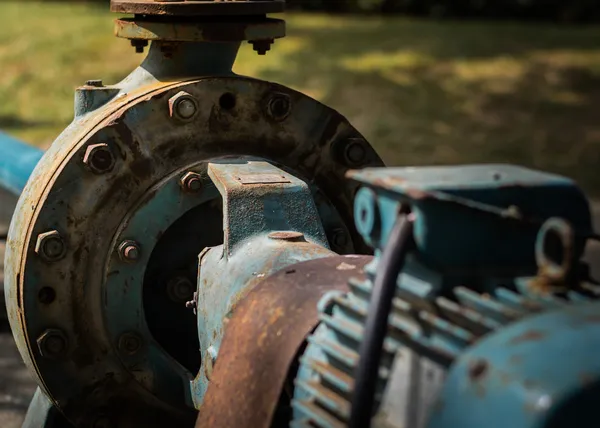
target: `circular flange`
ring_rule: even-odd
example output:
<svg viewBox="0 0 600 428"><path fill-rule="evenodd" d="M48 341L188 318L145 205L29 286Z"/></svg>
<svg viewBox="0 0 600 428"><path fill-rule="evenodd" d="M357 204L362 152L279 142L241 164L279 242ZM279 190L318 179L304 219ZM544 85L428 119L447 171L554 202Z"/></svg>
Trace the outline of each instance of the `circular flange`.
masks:
<svg viewBox="0 0 600 428"><path fill-rule="evenodd" d="M264 19L256 21L237 21L217 22L212 21L202 22L180 22L158 21L125 18L115 20L115 36L135 40L194 42L235 42L247 40L252 41L271 40L284 37L286 32L285 21L276 19Z"/></svg>
<svg viewBox="0 0 600 428"><path fill-rule="evenodd" d="M16 342L23 357L45 392L76 426L85 426L108 409L117 427L132 423L136 426L186 426L196 413L184 403L191 403L189 381L195 376L156 339L146 317L152 312L144 305L145 279L153 253L174 223L192 210L218 198L205 174L206 161L225 156L251 156L266 159L310 184L324 227L329 236L348 230L347 252L369 252L353 226L353 200L358 184L344 178L349 166L339 160L338 152L361 136L342 115L302 94L276 84L240 77L216 77L184 82L154 85L144 92L112 102L92 116L77 120L59 139L37 167L20 200L20 216L12 226L8 251L7 305ZM83 161L89 145L104 144L115 156L114 166L104 174L94 174ZM35 252L38 235L55 230L65 242L65 255L50 262ZM169 100L183 91L197 101L197 111L191 121L174 120L169 111ZM50 329L61 334L68 346L59 358L46 358L35 342ZM289 96L289 113L279 121L267 113L272 97ZM184 192L181 186L182 176L191 171L201 176L203 183L199 192ZM135 259L123 261L119 247L128 240L138 247ZM381 160L368 144L366 166L382 166ZM218 228L206 224L202 215L195 222L212 234ZM194 258L204 247L200 240L189 251ZM168 327L173 320L165 315L159 321ZM54 298L41 300L51 288ZM178 342L189 343L187 335Z"/></svg>
<svg viewBox="0 0 600 428"><path fill-rule="evenodd" d="M142 0L111 0L110 9L113 12L141 15L180 16L225 16L242 15L246 16L257 15L264 15L270 13L279 13L285 10L285 0L255 0L233 1L195 1L191 0L185 1L164 1Z"/></svg>

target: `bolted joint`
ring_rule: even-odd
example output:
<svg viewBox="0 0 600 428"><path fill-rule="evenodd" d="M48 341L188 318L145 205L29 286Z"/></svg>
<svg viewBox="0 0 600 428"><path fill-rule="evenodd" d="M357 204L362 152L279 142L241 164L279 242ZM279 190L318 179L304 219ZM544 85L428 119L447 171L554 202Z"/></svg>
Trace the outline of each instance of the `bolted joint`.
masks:
<svg viewBox="0 0 600 428"><path fill-rule="evenodd" d="M193 193L197 193L201 191L203 187L202 179L201 175L195 172L187 172L180 180L180 185L183 190L187 192Z"/></svg>
<svg viewBox="0 0 600 428"><path fill-rule="evenodd" d="M52 230L38 235L35 248L35 252L46 261L53 262L60 260L66 255L66 246L58 231Z"/></svg>
<svg viewBox="0 0 600 428"><path fill-rule="evenodd" d="M135 48L135 52L138 53L142 53L144 52L144 48L148 46L149 43L148 40L132 39L131 41L130 39L131 45L131 46Z"/></svg>
<svg viewBox="0 0 600 428"><path fill-rule="evenodd" d="M121 353L128 355L134 355L139 352L143 345L143 341L141 337L135 333L129 332L121 335L118 340L118 348Z"/></svg>
<svg viewBox="0 0 600 428"><path fill-rule="evenodd" d="M115 157L107 143L100 143L98 144L93 144L88 146L84 155L83 163L94 173L99 174L107 173L112 170L115 164Z"/></svg>
<svg viewBox="0 0 600 428"><path fill-rule="evenodd" d="M37 344L41 355L45 358L58 358L64 356L66 353L68 345L67 338L61 330L57 329L47 329L37 338Z"/></svg>
<svg viewBox="0 0 600 428"><path fill-rule="evenodd" d="M362 138L349 138L344 148L343 154L344 160L347 165L351 167L357 167L365 164L367 157L367 142Z"/></svg>
<svg viewBox="0 0 600 428"><path fill-rule="evenodd" d="M170 98L168 102L169 108L169 113L170 117L178 119L182 121L189 121L193 119L196 114L198 110L198 106L197 102L193 96L188 93L184 91L180 91L180 92Z"/></svg>
<svg viewBox="0 0 600 428"><path fill-rule="evenodd" d="M140 247L135 241L127 240L122 242L119 246L119 255L122 261L129 262L134 262L138 260L140 256Z"/></svg>
<svg viewBox="0 0 600 428"><path fill-rule="evenodd" d="M182 276L171 279L167 284L167 292L171 300L175 302L187 302L194 296L195 288L194 284L188 278Z"/></svg>
<svg viewBox="0 0 600 428"><path fill-rule="evenodd" d="M290 114L292 105L290 96L286 94L282 93L275 93L269 100L267 106L267 114L273 119L277 121L281 121L287 118Z"/></svg>
<svg viewBox="0 0 600 428"><path fill-rule="evenodd" d="M266 39L268 40L249 41L249 43L253 45L253 50L259 54L257 55L266 55L267 52L271 50L271 47L274 42L274 39Z"/></svg>

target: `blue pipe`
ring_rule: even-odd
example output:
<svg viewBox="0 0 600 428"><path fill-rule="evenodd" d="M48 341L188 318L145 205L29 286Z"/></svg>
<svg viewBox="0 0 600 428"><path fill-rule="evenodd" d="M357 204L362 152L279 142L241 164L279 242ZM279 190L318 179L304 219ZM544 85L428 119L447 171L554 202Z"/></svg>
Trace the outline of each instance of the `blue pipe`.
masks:
<svg viewBox="0 0 600 428"><path fill-rule="evenodd" d="M6 189L17 196L20 195L36 165L44 153L42 150L24 143L1 132L0 133L0 186Z"/></svg>

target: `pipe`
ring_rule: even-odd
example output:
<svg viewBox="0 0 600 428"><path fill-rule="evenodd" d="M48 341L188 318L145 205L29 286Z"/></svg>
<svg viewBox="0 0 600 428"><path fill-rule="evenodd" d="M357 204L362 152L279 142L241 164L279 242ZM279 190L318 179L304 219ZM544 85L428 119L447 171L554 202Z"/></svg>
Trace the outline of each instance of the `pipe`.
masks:
<svg viewBox="0 0 600 428"><path fill-rule="evenodd" d="M22 142L4 133L0 132L0 186L17 196L20 195L36 165L44 153L42 150Z"/></svg>

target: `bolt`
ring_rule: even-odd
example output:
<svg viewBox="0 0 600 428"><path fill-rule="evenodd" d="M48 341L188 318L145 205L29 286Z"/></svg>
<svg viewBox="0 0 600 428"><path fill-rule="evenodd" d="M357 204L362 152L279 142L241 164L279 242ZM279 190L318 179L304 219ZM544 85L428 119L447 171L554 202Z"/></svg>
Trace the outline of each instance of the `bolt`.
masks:
<svg viewBox="0 0 600 428"><path fill-rule="evenodd" d="M88 146L84 155L83 162L89 167L91 171L97 174L100 174L108 172L114 167L115 162L115 158L109 146L105 143L100 143L98 144L93 144Z"/></svg>
<svg viewBox="0 0 600 428"><path fill-rule="evenodd" d="M137 353L141 349L142 345L142 339L137 334L133 333L123 333L119 338L118 343L118 347L121 352L128 355L133 355Z"/></svg>
<svg viewBox="0 0 600 428"><path fill-rule="evenodd" d="M38 236L35 248L35 252L47 261L57 261L63 258L66 253L66 246L58 231L54 230L48 232L42 233Z"/></svg>
<svg viewBox="0 0 600 428"><path fill-rule="evenodd" d="M279 121L283 120L290 114L291 110L291 101L290 96L286 94L279 93L272 96L268 103L267 110L268 114L274 119Z"/></svg>
<svg viewBox="0 0 600 428"><path fill-rule="evenodd" d="M332 234L332 242L333 246L340 249L345 248L348 244L348 237L346 233L343 229L339 228L340 229L335 229Z"/></svg>
<svg viewBox="0 0 600 428"><path fill-rule="evenodd" d="M361 138L350 138L347 143L344 149L344 159L346 163L350 166L358 166L363 165L365 161L367 156L366 144L367 144L365 140Z"/></svg>
<svg viewBox="0 0 600 428"><path fill-rule="evenodd" d="M187 301L186 304L186 308L191 309L192 309L195 316L197 313L197 307L198 293L194 291L192 300Z"/></svg>
<svg viewBox="0 0 600 428"><path fill-rule="evenodd" d="M179 302L187 302L194 294L194 284L188 278L181 276L183 277L177 277L170 280L167 285L167 291L169 296L172 301Z"/></svg>
<svg viewBox="0 0 600 428"><path fill-rule="evenodd" d="M275 240L280 240L292 242L298 242L305 241L303 234L299 232L289 231L280 231L276 232L273 232L268 235L269 238Z"/></svg>
<svg viewBox="0 0 600 428"><path fill-rule="evenodd" d="M57 329L48 329L38 337L37 342L39 350L42 356L46 358L56 358L61 356L67 351L67 340L63 332Z"/></svg>
<svg viewBox="0 0 600 428"><path fill-rule="evenodd" d="M119 254L122 260L129 262L133 262L138 260L140 255L140 249L138 244L134 241L126 240L119 245Z"/></svg>
<svg viewBox="0 0 600 428"><path fill-rule="evenodd" d="M148 41L146 40L131 40L131 47L132 45L135 49L135 52L138 53L143 53L146 46L148 46Z"/></svg>
<svg viewBox="0 0 600 428"><path fill-rule="evenodd" d="M252 44L254 51L255 51L260 55L266 55L267 52L271 50L271 46L274 42L274 39L266 39L268 40L250 41L248 43Z"/></svg>
<svg viewBox="0 0 600 428"><path fill-rule="evenodd" d="M169 111L170 117L175 117L183 121L188 121L192 119L195 115L198 109L197 103L194 97L184 91L180 91L180 92L170 98L168 102L169 107Z"/></svg>
<svg viewBox="0 0 600 428"><path fill-rule="evenodd" d="M86 82L86 86L99 87L103 87L103 81L101 80L89 80L87 81Z"/></svg>
<svg viewBox="0 0 600 428"><path fill-rule="evenodd" d="M184 191L187 191L193 193L197 193L201 191L203 186L201 175L195 172L188 172L180 179L180 185Z"/></svg>

